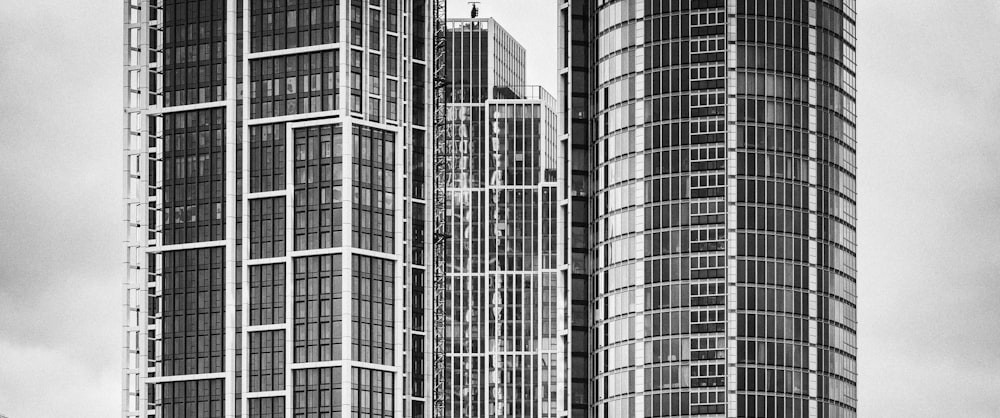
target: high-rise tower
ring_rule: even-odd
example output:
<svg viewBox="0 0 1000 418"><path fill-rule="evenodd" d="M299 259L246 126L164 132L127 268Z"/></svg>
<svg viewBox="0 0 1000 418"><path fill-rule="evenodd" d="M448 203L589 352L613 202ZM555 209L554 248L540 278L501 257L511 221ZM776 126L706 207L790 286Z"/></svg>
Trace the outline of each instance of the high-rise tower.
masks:
<svg viewBox="0 0 1000 418"><path fill-rule="evenodd" d="M587 329L574 323L573 336L589 333L589 348L573 346L573 416L856 417L855 108L855 5L853 0L612 0L604 1L564 0L560 2L561 83L558 96L567 117L559 127L572 149L572 235L590 237L573 241L573 285L587 283L588 295L573 293L573 307L589 305ZM589 371L581 370L584 353L589 352Z"/></svg>
<svg viewBox="0 0 1000 418"><path fill-rule="evenodd" d="M123 395L123 417L160 417L429 416L428 302L429 218L430 59L431 4L424 0L125 0L125 217L127 221Z"/></svg>
<svg viewBox="0 0 1000 418"><path fill-rule="evenodd" d="M525 49L492 18L450 19L448 27L448 133L452 171L448 188L448 330L447 351L448 391L446 417L556 417L565 415L568 337L566 221L564 143L558 142L553 98L538 86L524 86Z"/></svg>
<svg viewBox="0 0 1000 418"><path fill-rule="evenodd" d="M427 416L433 370L443 413L456 416L583 416L852 417L856 415L854 0L559 0L560 80L557 113L544 90L524 85L524 49L491 19L455 19L434 49L447 64L448 80L432 76L431 5L426 0L125 0L124 131L126 246L123 417ZM433 321L424 308L430 304L431 231L448 243L442 278ZM430 174L450 166L446 212L432 212ZM431 132L431 90L435 85L449 104L435 118L443 129ZM432 164L432 150L446 150L448 164ZM444 213L444 221L430 226L431 214Z"/></svg>

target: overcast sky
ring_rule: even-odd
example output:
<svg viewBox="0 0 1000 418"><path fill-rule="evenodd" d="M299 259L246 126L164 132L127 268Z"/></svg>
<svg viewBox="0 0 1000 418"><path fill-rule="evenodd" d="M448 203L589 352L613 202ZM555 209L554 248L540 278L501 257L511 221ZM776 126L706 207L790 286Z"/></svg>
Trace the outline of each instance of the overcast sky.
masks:
<svg viewBox="0 0 1000 418"><path fill-rule="evenodd" d="M1000 2L984 0L859 0L859 167L860 417L1000 417ZM123 280L121 146L121 1L0 1L0 165L0 412L13 418L116 417L120 408L121 284ZM546 0L486 0L481 15L494 17L528 48L528 83L543 84L555 94L555 5ZM468 16L465 1L451 1L452 15Z"/></svg>

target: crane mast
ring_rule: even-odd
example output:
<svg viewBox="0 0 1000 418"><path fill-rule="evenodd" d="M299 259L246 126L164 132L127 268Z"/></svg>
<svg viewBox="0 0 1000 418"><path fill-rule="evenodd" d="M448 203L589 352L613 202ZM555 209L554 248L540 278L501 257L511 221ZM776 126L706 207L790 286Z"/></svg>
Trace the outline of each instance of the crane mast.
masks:
<svg viewBox="0 0 1000 418"><path fill-rule="evenodd" d="M433 152L432 156L433 174L432 210L433 232L432 279L432 392L432 415L436 418L445 418L446 408L446 380L445 353L447 316L446 303L446 256L448 239L447 222L448 185L450 168L449 163L450 152L447 135L447 107L446 103L447 65L446 0L431 0L433 5L433 121L432 128Z"/></svg>

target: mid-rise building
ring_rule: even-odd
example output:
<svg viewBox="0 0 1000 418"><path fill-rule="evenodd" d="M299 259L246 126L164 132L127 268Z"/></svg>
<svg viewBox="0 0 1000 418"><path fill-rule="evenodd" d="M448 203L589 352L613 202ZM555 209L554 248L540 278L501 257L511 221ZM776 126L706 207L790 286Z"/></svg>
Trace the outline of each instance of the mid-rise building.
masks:
<svg viewBox="0 0 1000 418"><path fill-rule="evenodd" d="M851 0L606 0L559 0L560 85L557 93L566 118L558 129L571 148L572 305L575 315L586 317L586 325L573 321L572 416L613 417L721 416L730 417L856 417L856 371L855 2Z"/></svg>
<svg viewBox="0 0 1000 418"><path fill-rule="evenodd" d="M428 302L429 214L430 62L431 4L423 0L125 0L124 132L126 248L123 417L184 417L429 416Z"/></svg>
<svg viewBox="0 0 1000 418"><path fill-rule="evenodd" d="M446 367L448 375L447 417L565 417L568 340L566 219L564 146L556 136L555 100L541 87L524 85L525 49L492 18L450 19L448 26L448 131L451 174L448 186L448 266Z"/></svg>

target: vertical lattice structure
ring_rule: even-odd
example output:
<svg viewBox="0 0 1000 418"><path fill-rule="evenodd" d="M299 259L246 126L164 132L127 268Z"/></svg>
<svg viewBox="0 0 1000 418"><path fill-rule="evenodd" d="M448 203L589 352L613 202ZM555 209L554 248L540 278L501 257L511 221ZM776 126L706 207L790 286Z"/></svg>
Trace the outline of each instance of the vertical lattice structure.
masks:
<svg viewBox="0 0 1000 418"><path fill-rule="evenodd" d="M148 131L142 111L147 107L149 68L147 57L149 46L148 2L139 0L130 0L124 3L124 39L123 52L125 63L123 74L124 81L123 104L125 111L123 115L123 154L124 180L123 184L125 232L124 243L126 248L125 277L123 284L123 306L122 417L138 416L144 407L146 396L145 387L141 383L146 354L145 336L147 332L145 317L145 291L146 262L143 249L147 244L147 235L144 231L147 227L146 212L148 208L149 184L145 161L149 158Z"/></svg>
<svg viewBox="0 0 1000 418"><path fill-rule="evenodd" d="M445 223L449 166L448 159L448 146L445 127L447 122L446 85L446 0L433 0L433 68L433 164L433 188L432 208L433 214L432 297L432 336L433 340L432 367L432 409L435 417L445 417L445 407L446 373L444 369L446 321L445 293L446 289L445 280L447 235Z"/></svg>

